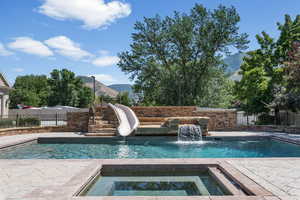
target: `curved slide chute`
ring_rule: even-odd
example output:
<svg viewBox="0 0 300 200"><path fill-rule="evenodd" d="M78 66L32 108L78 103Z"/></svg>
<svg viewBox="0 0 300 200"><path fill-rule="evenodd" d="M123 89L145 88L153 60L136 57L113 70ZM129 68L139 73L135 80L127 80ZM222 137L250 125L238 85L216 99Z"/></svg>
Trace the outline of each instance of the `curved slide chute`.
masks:
<svg viewBox="0 0 300 200"><path fill-rule="evenodd" d="M138 127L139 125L139 121L137 117L133 111L128 107L120 104L112 105L114 104L108 104L114 111L118 119L119 123L119 125L117 129L119 134L120 135L124 137L130 136Z"/></svg>

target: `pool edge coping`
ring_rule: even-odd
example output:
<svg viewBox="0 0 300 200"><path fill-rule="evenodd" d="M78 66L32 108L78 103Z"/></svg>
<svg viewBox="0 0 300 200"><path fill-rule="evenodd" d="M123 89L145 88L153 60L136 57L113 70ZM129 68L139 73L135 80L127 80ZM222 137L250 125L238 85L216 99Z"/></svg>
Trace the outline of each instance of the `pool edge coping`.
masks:
<svg viewBox="0 0 300 200"><path fill-rule="evenodd" d="M96 199L101 200L137 200L141 199L146 200L168 200L166 199L175 200L182 200L183 198L187 200L236 200L264 200L264 197L270 197L275 200L279 199L275 195L253 180L225 161L220 161L215 158L213 162L211 159L202 159L200 163L199 160L193 160L196 162L192 163L190 162L182 164L182 159L172 159L173 163L167 163L164 161L160 162L159 160L156 160L149 165L149 161L153 161L153 159L146 159L142 160L147 164L139 163L139 165L145 165L143 166L152 165L184 165L188 167L190 165L213 165L219 169L225 174L229 176L233 181L238 183L242 188L254 196L235 195L219 196L189 196L191 197L175 196L170 197L162 196L127 196L114 196L78 196L82 192L89 186L92 181L96 179L100 172L102 167L106 165L136 165L136 161L141 161L139 160L120 160L114 159L113 162L114 164L111 163L112 160L101 160L101 168L99 165L100 170L92 176L88 178L76 192L75 191L72 199L81 200L92 200ZM116 163L116 161L120 161L120 163ZM178 162L173 162L176 160Z"/></svg>

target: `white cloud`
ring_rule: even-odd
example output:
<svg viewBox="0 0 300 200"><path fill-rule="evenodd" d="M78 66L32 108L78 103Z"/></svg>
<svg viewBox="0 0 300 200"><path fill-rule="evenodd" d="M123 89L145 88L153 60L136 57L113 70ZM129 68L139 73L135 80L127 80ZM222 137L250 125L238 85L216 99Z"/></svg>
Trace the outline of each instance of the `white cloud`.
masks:
<svg viewBox="0 0 300 200"><path fill-rule="evenodd" d="M0 42L0 56L8 56L13 55L13 53L7 50L4 45Z"/></svg>
<svg viewBox="0 0 300 200"><path fill-rule="evenodd" d="M84 50L81 49L79 44L76 43L67 37L65 36L56 36L58 37L54 37L47 40L45 42L49 47L54 48L57 53L64 56L69 57L70 57L76 60L80 60L87 57L91 57L93 55L88 52Z"/></svg>
<svg viewBox="0 0 300 200"><path fill-rule="evenodd" d="M96 74L92 75L95 76L96 80L101 82L107 85L118 83L118 80L117 80L110 75L106 74Z"/></svg>
<svg viewBox="0 0 300 200"><path fill-rule="evenodd" d="M119 60L118 56L112 56L104 55L106 56L101 56L92 61L92 64L100 67L104 67L116 65L119 61Z"/></svg>
<svg viewBox="0 0 300 200"><path fill-rule="evenodd" d="M129 16L131 12L131 8L130 4L121 2L116 0L111 1L107 3L103 0L44 0L44 4L40 6L38 11L43 14L56 19L63 20L78 20L83 22L85 28L91 29L95 29L106 26L112 23L118 19Z"/></svg>
<svg viewBox="0 0 300 200"><path fill-rule="evenodd" d="M15 72L19 73L24 71L24 69L22 68L13 68L12 71Z"/></svg>
<svg viewBox="0 0 300 200"><path fill-rule="evenodd" d="M8 44L8 47L12 49L20 51L26 53L40 56L45 57L54 55L53 54L53 52L46 46L41 42L28 37L17 37L19 38L15 38L15 41Z"/></svg>
<svg viewBox="0 0 300 200"><path fill-rule="evenodd" d="M110 52L106 50L100 50L99 53L102 57L103 56L109 55Z"/></svg>

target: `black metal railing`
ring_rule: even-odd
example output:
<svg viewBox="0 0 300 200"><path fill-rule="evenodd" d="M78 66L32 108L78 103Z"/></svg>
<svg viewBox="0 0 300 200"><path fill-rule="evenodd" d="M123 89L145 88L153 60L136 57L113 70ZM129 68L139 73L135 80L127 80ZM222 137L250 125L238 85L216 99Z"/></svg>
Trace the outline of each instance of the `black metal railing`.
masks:
<svg viewBox="0 0 300 200"><path fill-rule="evenodd" d="M280 112L276 118L274 114L276 113L272 112L265 114L259 114L253 115L255 114L249 115L245 112L241 111L237 113L237 124L240 125L244 126L259 125L271 125L290 126L300 126L300 113L296 113L283 111Z"/></svg>
<svg viewBox="0 0 300 200"><path fill-rule="evenodd" d="M0 129L6 128L23 127L36 127L55 126L60 126L67 125L67 115L66 113L60 114L62 113L54 113L52 114L21 114L7 115L0 117Z"/></svg>

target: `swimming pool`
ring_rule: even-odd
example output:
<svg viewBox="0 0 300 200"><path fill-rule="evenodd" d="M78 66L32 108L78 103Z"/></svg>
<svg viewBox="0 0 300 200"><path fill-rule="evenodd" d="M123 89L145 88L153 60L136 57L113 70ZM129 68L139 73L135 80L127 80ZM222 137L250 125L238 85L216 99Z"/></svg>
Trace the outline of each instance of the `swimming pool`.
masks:
<svg viewBox="0 0 300 200"><path fill-rule="evenodd" d="M235 138L228 139L222 138L213 138L194 143L177 142L176 138L150 138L128 139L126 142L121 140L109 139L90 139L93 144L87 142L82 139L82 142L76 142L70 145L70 139L68 144L64 144L62 140L60 143L42 144L35 142L8 148L0 150L0 159L130 159L153 158L244 158L281 157L300 157L300 146L264 137L260 138L247 138L249 139Z"/></svg>

